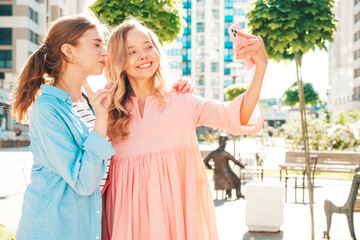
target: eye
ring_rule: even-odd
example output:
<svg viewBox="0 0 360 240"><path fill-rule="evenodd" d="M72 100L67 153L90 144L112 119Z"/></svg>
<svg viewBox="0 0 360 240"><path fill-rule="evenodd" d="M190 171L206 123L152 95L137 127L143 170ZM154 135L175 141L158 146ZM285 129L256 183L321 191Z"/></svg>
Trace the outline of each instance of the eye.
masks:
<svg viewBox="0 0 360 240"><path fill-rule="evenodd" d="M155 46L152 45L149 45L148 48L151 49Z"/></svg>
<svg viewBox="0 0 360 240"><path fill-rule="evenodd" d="M129 55L135 54L137 52L135 51L131 51L130 50Z"/></svg>

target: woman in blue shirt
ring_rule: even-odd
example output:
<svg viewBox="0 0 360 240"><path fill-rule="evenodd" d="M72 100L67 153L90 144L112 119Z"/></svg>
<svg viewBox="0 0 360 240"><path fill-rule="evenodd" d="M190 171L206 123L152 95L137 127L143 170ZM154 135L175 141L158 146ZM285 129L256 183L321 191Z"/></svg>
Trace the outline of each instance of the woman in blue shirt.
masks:
<svg viewBox="0 0 360 240"><path fill-rule="evenodd" d="M101 228L102 202L99 185L105 173L108 160L115 152L113 148L106 138L108 118L108 96L113 92L109 89L102 89L93 94L86 81L86 77L90 75L100 75L105 65L106 51L103 38L99 31L100 25L97 20L88 16L76 15L61 18L54 22L49 31L43 45L29 57L28 61L18 79L18 85L15 91L13 105L13 117L19 122L25 123L29 122L31 144L30 148L34 157L34 162L31 173L31 183L25 192L21 219L18 227L17 240L67 239L78 240L101 239ZM176 90L184 92L193 92L191 85L184 78L173 85ZM87 91L89 99L84 99L81 89L83 85Z"/></svg>
<svg viewBox="0 0 360 240"><path fill-rule="evenodd" d="M108 159L115 151L106 138L108 114L107 107L107 97L111 93L111 89L103 89L89 95L91 113L97 116L93 124L93 130L89 131L80 114L73 109L73 103L86 103L81 90L84 79L89 75L100 75L105 65L106 52L96 19L78 15L58 19L50 29L43 45L31 55L18 80L18 85L14 95L13 114L16 120L20 122L29 122L31 144L30 148L34 157L34 163L31 173L31 182L25 193L21 219L19 225L17 235L18 240L66 239L77 240L101 239L101 217L102 203L99 184L104 175ZM45 84L50 80L52 84ZM41 90L41 95L36 98Z"/></svg>

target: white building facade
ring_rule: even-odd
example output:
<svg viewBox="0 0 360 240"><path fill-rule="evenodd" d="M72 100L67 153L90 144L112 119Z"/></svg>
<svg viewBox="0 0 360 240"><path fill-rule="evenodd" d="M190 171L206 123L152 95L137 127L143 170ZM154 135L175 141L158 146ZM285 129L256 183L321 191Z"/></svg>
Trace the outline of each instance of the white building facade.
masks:
<svg viewBox="0 0 360 240"><path fill-rule="evenodd" d="M10 116L9 107L9 94L16 81L17 76L21 71L27 59L42 43L42 39L46 32L49 23L62 16L80 13L84 11L86 4L86 0L11 0L2 0L0 3L0 127L3 130L12 130L14 126L14 122Z"/></svg>
<svg viewBox="0 0 360 240"><path fill-rule="evenodd" d="M355 109L360 110L360 0L340 0L336 2L336 7L334 8L334 12L338 20L337 31L334 37L334 42L330 44L330 48L329 55L330 59L329 64L329 84L330 88L328 92L328 110L331 112L346 111Z"/></svg>

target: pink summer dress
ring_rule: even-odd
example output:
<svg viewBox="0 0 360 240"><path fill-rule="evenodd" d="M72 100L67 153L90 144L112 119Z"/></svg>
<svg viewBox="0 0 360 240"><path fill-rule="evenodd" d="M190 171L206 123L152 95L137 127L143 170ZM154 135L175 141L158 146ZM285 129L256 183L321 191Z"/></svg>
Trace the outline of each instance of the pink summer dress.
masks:
<svg viewBox="0 0 360 240"><path fill-rule="evenodd" d="M147 97L142 118L139 112L138 97L133 97L127 102L126 107L131 116L128 127L130 134L126 140L112 143L116 150L116 154L112 158L108 178L103 190L106 198L106 228L112 240L218 240L214 206L207 175L200 155L196 131L196 127L202 125L222 129L235 135L256 133L261 130L263 123L263 113L261 107L257 105L247 125L241 125L239 114L243 96L238 97L229 103L221 103L215 100L204 99L193 94L184 94L170 93L163 104L154 96Z"/></svg>

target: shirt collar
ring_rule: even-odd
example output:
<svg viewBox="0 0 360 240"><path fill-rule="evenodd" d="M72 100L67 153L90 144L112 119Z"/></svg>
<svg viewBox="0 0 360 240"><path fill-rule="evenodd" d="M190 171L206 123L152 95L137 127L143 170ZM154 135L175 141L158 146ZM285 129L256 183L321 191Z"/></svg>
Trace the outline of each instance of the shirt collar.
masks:
<svg viewBox="0 0 360 240"><path fill-rule="evenodd" d="M42 86L41 84L41 90L42 94L51 95L64 102L70 105L72 104L72 99L70 95L61 89L58 88L50 85L43 84Z"/></svg>

